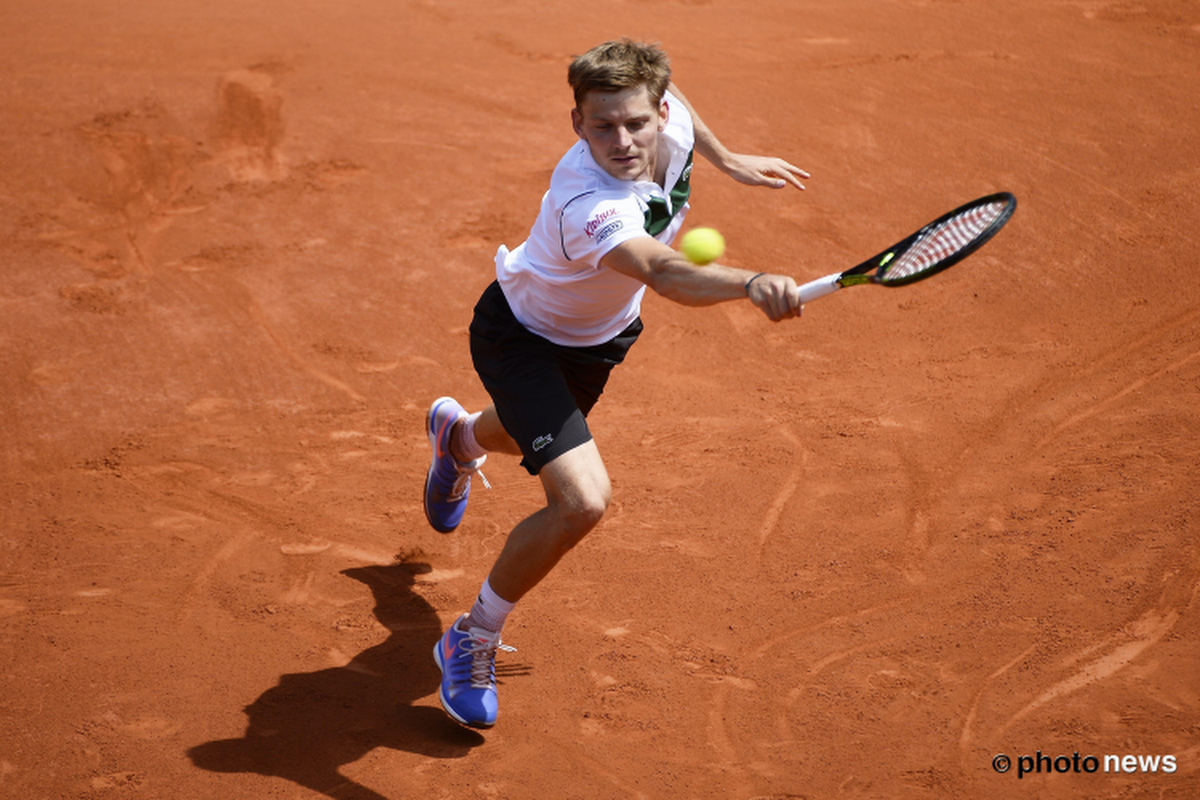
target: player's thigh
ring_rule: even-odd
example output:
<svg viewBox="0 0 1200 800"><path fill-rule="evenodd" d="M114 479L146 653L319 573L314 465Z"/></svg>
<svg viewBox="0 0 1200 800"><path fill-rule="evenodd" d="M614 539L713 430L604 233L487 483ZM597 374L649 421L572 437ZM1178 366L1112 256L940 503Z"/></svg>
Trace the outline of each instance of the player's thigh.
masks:
<svg viewBox="0 0 1200 800"><path fill-rule="evenodd" d="M546 492L548 504L568 515L573 515L587 522L589 527L597 522L606 509L611 499L611 482L595 441L589 440L561 454L543 466L539 474Z"/></svg>
<svg viewBox="0 0 1200 800"><path fill-rule="evenodd" d="M582 444L562 454L545 465L540 475L549 499L555 502L593 502L597 500L606 502L611 493L611 483L597 444L593 440Z"/></svg>

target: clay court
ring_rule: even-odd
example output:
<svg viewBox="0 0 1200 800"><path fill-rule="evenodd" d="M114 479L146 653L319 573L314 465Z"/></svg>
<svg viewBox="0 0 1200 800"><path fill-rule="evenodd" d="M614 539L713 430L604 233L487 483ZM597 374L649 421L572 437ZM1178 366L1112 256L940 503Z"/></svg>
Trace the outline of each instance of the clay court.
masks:
<svg viewBox="0 0 1200 800"><path fill-rule="evenodd" d="M1200 796L1200 297L1196 276L1200 238L1200 7L1195 2L803 0L572 3L414 0L314 3L59 0L5 4L0 20L0 740L0 796L16 800L174 798L567 798L894 799L955 798L1194 798ZM963 201L1005 189L1021 204L1009 225L974 257L912 288L856 288L810 304L802 319L773 325L746 302L692 310L649 296L643 335L590 419L615 487L606 519L517 609L505 630L498 726L484 734L457 726L440 711L431 645L470 603L510 527L541 504L541 486L511 459L494 457L457 533L436 534L422 515L428 403L449 391L473 409L487 401L470 365L466 329L498 246L523 240L556 160L573 141L566 67L573 55L618 35L661 42L698 113L732 150L784 157L813 173L806 192L744 188L700 162L689 223L723 231L730 265L812 278L851 266Z"/></svg>

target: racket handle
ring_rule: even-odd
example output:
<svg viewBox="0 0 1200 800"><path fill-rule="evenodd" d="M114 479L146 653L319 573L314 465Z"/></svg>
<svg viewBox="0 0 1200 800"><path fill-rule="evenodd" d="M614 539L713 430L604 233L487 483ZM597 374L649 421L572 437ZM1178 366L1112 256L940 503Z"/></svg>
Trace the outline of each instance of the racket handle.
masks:
<svg viewBox="0 0 1200 800"><path fill-rule="evenodd" d="M843 273L835 273L814 280L804 284L799 287L800 304L804 304L832 293L841 288L838 282Z"/></svg>

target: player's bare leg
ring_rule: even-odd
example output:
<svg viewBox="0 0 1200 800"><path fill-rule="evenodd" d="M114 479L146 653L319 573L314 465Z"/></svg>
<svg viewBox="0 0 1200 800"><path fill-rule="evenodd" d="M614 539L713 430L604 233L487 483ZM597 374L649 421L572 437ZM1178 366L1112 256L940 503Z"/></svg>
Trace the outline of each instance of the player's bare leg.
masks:
<svg viewBox="0 0 1200 800"><path fill-rule="evenodd" d="M547 506L519 523L510 534L489 576L490 585L500 597L512 603L519 600L548 574L564 555L598 524L611 499L611 486L608 475L595 442L589 441L552 460L539 473L546 493Z"/></svg>
<svg viewBox="0 0 1200 800"><path fill-rule="evenodd" d="M471 612L462 616L435 644L434 657L442 673L439 696L444 709L457 721L473 727L487 728L494 724L499 713L495 679L495 652L508 646L501 644L500 631L515 602L541 581L571 548L599 523L611 499L611 483L594 441L589 441L551 460L539 473L547 496L547 506L519 523L510 534ZM496 433L486 427L497 420L491 408L475 421L488 417L482 436Z"/></svg>
<svg viewBox="0 0 1200 800"><path fill-rule="evenodd" d="M611 486L608 475L595 442L590 440L558 456L538 472L547 497L547 506L519 523L510 534L489 578L492 587L501 598L513 604L537 584L571 548L599 522L611 499ZM470 419L466 414L458 420L449 440L451 453L460 460L480 458L485 451L521 455L519 446L503 427L494 406L489 406Z"/></svg>

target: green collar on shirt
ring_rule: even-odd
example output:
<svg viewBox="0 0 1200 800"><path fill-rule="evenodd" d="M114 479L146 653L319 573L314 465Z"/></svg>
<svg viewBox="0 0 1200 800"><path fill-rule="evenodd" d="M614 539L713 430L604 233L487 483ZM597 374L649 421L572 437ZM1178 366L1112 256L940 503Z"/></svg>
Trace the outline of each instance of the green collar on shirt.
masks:
<svg viewBox="0 0 1200 800"><path fill-rule="evenodd" d="M644 229L651 236L656 236L668 226L673 218L689 199L690 195L690 182L693 160L693 153L689 151L684 168L675 184L671 188L669 193L670 201L670 208L664 198L651 198L648 202L648 207L645 213Z"/></svg>

